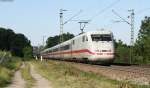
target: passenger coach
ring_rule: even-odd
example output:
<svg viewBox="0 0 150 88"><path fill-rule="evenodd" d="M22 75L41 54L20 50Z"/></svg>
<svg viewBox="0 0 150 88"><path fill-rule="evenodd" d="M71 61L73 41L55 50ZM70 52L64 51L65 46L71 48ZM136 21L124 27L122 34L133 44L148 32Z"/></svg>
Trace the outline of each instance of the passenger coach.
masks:
<svg viewBox="0 0 150 88"><path fill-rule="evenodd" d="M69 40L55 46L44 50L44 51L41 52L41 56L44 58L49 59L54 59L69 60L84 61L99 62L103 64L107 63L112 63L112 62L114 59L114 46L113 35L111 31L104 30L100 30L100 31L87 32L79 35Z"/></svg>

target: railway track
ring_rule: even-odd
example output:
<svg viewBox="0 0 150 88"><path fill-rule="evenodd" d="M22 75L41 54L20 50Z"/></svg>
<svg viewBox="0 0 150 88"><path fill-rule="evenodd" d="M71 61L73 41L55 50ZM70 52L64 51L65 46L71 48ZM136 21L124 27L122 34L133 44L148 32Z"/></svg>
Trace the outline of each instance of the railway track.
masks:
<svg viewBox="0 0 150 88"><path fill-rule="evenodd" d="M129 81L136 84L146 85L150 85L150 67L134 66L136 65L131 66L133 65L129 66L121 66L113 65L109 66L93 65L89 64L77 63L72 63L71 61L71 65L72 65L77 68L84 71L88 72L92 72L98 74L99 74L106 77L117 80L122 80Z"/></svg>
<svg viewBox="0 0 150 88"><path fill-rule="evenodd" d="M112 66L110 69L112 70L121 71L125 78L127 80L131 81L135 83L149 85L150 83L150 68L146 68L133 66L127 66L129 67L123 66Z"/></svg>
<svg viewBox="0 0 150 88"><path fill-rule="evenodd" d="M141 75L150 77L150 68L139 67L133 66L127 66L129 67L123 66L115 66L113 65L111 69L123 71L129 72L130 73L141 74Z"/></svg>

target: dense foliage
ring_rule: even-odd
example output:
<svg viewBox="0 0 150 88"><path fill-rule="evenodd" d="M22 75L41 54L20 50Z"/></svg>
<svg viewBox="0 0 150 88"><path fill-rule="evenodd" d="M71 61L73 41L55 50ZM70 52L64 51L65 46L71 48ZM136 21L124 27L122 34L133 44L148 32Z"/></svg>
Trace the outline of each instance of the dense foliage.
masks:
<svg viewBox="0 0 150 88"><path fill-rule="evenodd" d="M24 55L23 49L27 47L30 47L31 49L31 45L30 42L25 35L21 34L18 34L14 32L14 31L10 29L0 28L0 50L5 51L3 50L7 51L11 51L12 55L17 56L23 57Z"/></svg>
<svg viewBox="0 0 150 88"><path fill-rule="evenodd" d="M19 70L19 68L21 64L21 59L16 57L12 57L11 53L9 52L4 52L0 51L0 88L4 86L5 86L10 83L14 73L18 68Z"/></svg>
<svg viewBox="0 0 150 88"><path fill-rule="evenodd" d="M46 42L46 48L48 48L56 45L60 43L60 37L61 36L57 35L53 37L49 37ZM74 35L69 33L64 33L63 36L63 41L66 41L74 37Z"/></svg>
<svg viewBox="0 0 150 88"><path fill-rule="evenodd" d="M125 64L130 63L130 56L131 52L130 51L130 47L122 42L120 39L119 41L115 41L115 53L116 51L115 56L115 62L118 63L127 63Z"/></svg>
<svg viewBox="0 0 150 88"><path fill-rule="evenodd" d="M136 41L134 51L135 49L135 58L136 58L140 61L142 62L140 63L150 63L150 17L145 17L145 18L142 22L142 23L141 27L139 31L138 38Z"/></svg>
<svg viewBox="0 0 150 88"><path fill-rule="evenodd" d="M33 54L33 49L29 46L24 48L23 47L24 58L28 58L28 59L32 58Z"/></svg>

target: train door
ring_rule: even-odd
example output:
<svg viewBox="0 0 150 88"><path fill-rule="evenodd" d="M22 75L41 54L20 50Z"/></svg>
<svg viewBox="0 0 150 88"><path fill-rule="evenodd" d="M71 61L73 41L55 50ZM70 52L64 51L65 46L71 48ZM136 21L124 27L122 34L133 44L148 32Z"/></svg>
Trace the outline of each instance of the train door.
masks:
<svg viewBox="0 0 150 88"><path fill-rule="evenodd" d="M72 50L73 46L73 42L72 40L70 45L71 55L70 53L71 60L73 58L72 55Z"/></svg>
<svg viewBox="0 0 150 88"><path fill-rule="evenodd" d="M63 47L61 45L59 48L59 52L58 52L59 54L59 58L64 59L64 54L62 53L63 49Z"/></svg>
<svg viewBox="0 0 150 88"><path fill-rule="evenodd" d="M75 59L75 57L73 51L75 47L75 40L72 40L71 45L71 58L74 59Z"/></svg>

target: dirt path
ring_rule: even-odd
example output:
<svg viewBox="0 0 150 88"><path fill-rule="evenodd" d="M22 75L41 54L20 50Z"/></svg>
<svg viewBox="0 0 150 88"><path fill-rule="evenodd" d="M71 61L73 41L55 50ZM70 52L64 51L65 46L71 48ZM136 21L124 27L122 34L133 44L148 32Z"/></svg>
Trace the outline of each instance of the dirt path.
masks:
<svg viewBox="0 0 150 88"><path fill-rule="evenodd" d="M50 86L50 82L46 79L44 78L39 74L35 71L34 67L35 66L31 64L30 67L31 65L31 73L32 77L36 80L35 86L34 84L33 88L53 88Z"/></svg>
<svg viewBox="0 0 150 88"><path fill-rule="evenodd" d="M25 88L25 82L22 77L21 75L21 71L19 69L15 74L14 78L13 79L12 84L5 88Z"/></svg>

